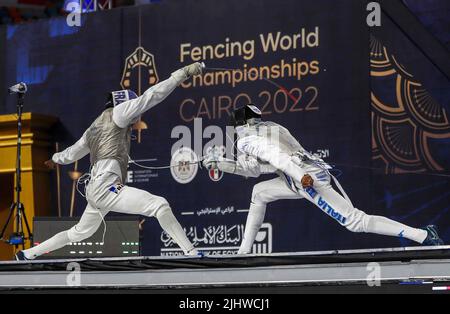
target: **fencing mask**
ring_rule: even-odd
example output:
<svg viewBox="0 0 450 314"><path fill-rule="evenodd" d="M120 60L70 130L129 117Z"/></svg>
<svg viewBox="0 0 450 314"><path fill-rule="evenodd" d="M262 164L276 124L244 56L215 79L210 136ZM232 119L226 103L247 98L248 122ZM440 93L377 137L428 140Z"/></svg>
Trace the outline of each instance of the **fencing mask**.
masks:
<svg viewBox="0 0 450 314"><path fill-rule="evenodd" d="M231 116L231 119L230 124L235 127L244 125L249 124L255 124L261 122L261 118L262 114L260 110L253 104L249 104L245 106L240 108L235 109Z"/></svg>

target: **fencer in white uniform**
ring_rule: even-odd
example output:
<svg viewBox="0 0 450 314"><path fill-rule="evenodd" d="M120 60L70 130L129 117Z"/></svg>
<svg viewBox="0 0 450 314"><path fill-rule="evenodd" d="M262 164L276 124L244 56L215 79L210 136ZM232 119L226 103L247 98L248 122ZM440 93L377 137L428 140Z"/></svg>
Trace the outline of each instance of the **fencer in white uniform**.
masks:
<svg viewBox="0 0 450 314"><path fill-rule="evenodd" d="M170 78L151 87L140 97L128 90L112 92L106 108L74 145L59 153L54 154L51 160L45 163L52 168L55 163L64 165L72 163L89 154L91 163L90 180L86 188L87 206L78 224L69 230L57 234L48 240L27 250L21 251L15 257L19 260L33 259L44 254L58 249L70 243L81 241L93 235L101 224L105 215L111 211L121 213L141 215L156 218L161 226L165 230L187 255L197 255L198 253L174 215L166 199L136 188L124 185L128 162L131 137L131 127L143 113L152 108L164 100L177 86L190 77L201 73L202 67L200 63L194 63L172 73Z"/></svg>
<svg viewBox="0 0 450 314"><path fill-rule="evenodd" d="M237 148L239 153L236 161L224 158L212 150L202 162L207 169L218 169L224 172L249 177L258 177L262 174L273 173L279 174L277 178L259 183L254 186L242 244L238 253L243 254L250 253L257 234L263 222L268 203L283 199L300 199L304 198L311 202L326 214L350 231L372 233L406 238L425 245L443 245L442 240L438 237L436 226L428 226L424 229L413 228L384 217L369 215L354 207L347 195L338 182L330 173L331 167L321 159L305 150L286 128L273 122L266 122L261 120L261 113L258 108L251 104L236 110L233 114L233 122L238 137ZM337 185L342 195L337 192L332 186L332 180Z"/></svg>

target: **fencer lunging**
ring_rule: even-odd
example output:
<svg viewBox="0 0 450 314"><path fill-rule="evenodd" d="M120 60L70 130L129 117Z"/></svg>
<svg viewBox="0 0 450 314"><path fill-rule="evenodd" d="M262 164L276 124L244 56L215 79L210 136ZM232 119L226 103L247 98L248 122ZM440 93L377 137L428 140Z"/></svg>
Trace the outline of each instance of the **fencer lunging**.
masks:
<svg viewBox="0 0 450 314"><path fill-rule="evenodd" d="M56 164L70 164L90 154L91 169L89 182L86 188L86 198L88 203L79 223L69 230L60 233L35 247L19 252L16 256L17 260L33 259L47 252L53 251L73 242L79 242L93 235L101 224L104 216L110 211L122 213L143 215L149 217L155 217L163 228L181 248L185 254L196 256L197 252L174 215L168 203L164 198L139 189L124 185L128 163L131 138L131 127L139 118L142 114L164 100L177 86L190 77L201 73L202 67L200 63L194 63L172 73L171 77L164 81L149 88L140 98L130 90L117 91L111 93L105 109L74 145L59 153L54 154L51 159L45 164L52 169Z"/></svg>
<svg viewBox="0 0 450 314"><path fill-rule="evenodd" d="M249 177L256 177L266 173L278 173L278 178L256 184L253 191L242 244L239 250L239 254L250 253L257 234L264 220L267 204L274 201L284 199L307 199L340 224L353 232L365 232L406 238L425 245L439 245L443 244L437 233L436 226L428 226L424 229L413 228L384 217L369 215L359 209L355 208L337 180L329 172L330 166L315 155L308 153L290 133L287 129L273 122L266 122L261 120L261 113L258 108L251 104L234 111L232 118L238 137L237 146L239 154L236 161L227 159L217 154L211 153L202 162L207 169L218 169L224 172ZM332 187L332 179L338 187L341 194Z"/></svg>

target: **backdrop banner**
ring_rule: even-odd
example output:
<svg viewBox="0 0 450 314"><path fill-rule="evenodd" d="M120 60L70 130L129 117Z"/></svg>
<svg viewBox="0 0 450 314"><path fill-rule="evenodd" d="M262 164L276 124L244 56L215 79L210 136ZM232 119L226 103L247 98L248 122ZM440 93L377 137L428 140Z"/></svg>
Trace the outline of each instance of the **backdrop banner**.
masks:
<svg viewBox="0 0 450 314"><path fill-rule="evenodd" d="M184 162L204 155L207 148L215 145L229 152L233 150L232 140L224 135L232 108L252 102L260 107L266 120L271 120L286 126L307 150L320 155L336 167L335 173L356 207L369 213L395 217L405 223L420 227L432 222L440 225L446 239L450 241L449 178L434 176L448 172L449 153L440 143L449 138L447 114L432 97L410 104L408 96L423 95L423 90L401 65L414 50L397 48L402 40L407 41L400 30L394 34L392 22L384 24L375 31L367 26L366 1L229 0L165 1L161 3L82 15L81 27L68 27L65 17L24 25L8 26L6 34L6 85L23 80L30 85L25 110L58 116L62 122L55 130L55 139L64 149L76 141L102 110L108 90L132 89L139 95L151 86L169 77L178 68L196 61L203 61L208 68L203 75L185 82L163 102L146 113L134 128L131 158L145 166L164 166L174 163L178 166L169 170L149 170L130 163L128 184L166 197L196 247L214 253L235 253L240 245L253 187L257 183L271 176L249 179L206 170ZM265 221L253 249L257 253L384 247L405 244L394 238L351 233L305 200L286 200L270 204ZM147 255L172 255L182 253L153 219L145 218L143 253ZM65 174L71 171L89 172L89 161L87 157L75 165L63 166L62 199L66 215L72 205L79 216L87 203L77 194L74 205L70 204L72 180ZM422 62L421 77L430 77L430 83L439 80L432 65L427 65L425 56L418 55L413 62ZM7 98L7 111L14 112L14 99ZM397 109L405 111L403 116L395 115ZM403 129L396 129L402 123L410 123ZM393 102L405 96L405 103ZM51 187L56 192L56 179Z"/></svg>

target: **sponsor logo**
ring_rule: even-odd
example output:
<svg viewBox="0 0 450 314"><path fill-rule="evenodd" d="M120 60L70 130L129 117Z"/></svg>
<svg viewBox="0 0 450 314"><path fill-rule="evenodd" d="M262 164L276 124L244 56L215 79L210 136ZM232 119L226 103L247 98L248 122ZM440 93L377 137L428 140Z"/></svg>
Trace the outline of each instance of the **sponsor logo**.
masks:
<svg viewBox="0 0 450 314"><path fill-rule="evenodd" d="M140 169L142 168L141 164L152 163L159 160L156 158L144 158L146 159L129 160L128 164L129 166L127 173L126 183L130 184L133 183L145 183L150 182L151 179L159 178L159 172L155 170L151 169ZM139 162L139 166L135 165Z"/></svg>
<svg viewBox="0 0 450 314"><path fill-rule="evenodd" d="M210 215L227 215L235 213L238 213L243 210L237 210L233 207L235 206L229 206L223 208L219 206L214 208L208 207L195 211L183 211L182 210L181 215L186 216L190 216L195 215L199 216ZM248 210L245 211L248 212Z"/></svg>
<svg viewBox="0 0 450 314"><path fill-rule="evenodd" d="M269 223L264 223L258 233L256 237L255 243L253 244L252 251L253 254L265 254L272 253L272 242L273 238L272 233L272 225Z"/></svg>
<svg viewBox="0 0 450 314"><path fill-rule="evenodd" d="M198 172L199 165L198 164L198 157L196 153L191 149L187 147L183 147L174 152L171 161L171 173L173 177L178 183L183 184L187 184L191 182L196 176Z"/></svg>
<svg viewBox="0 0 450 314"><path fill-rule="evenodd" d="M221 180L223 178L224 174L223 172L218 169L213 169L209 170L209 176L212 181L217 182Z"/></svg>
<svg viewBox="0 0 450 314"><path fill-rule="evenodd" d="M336 211L321 197L319 197L317 204L321 209L331 217L340 223L340 224L344 225L347 219L347 218L342 216L341 214Z"/></svg>
<svg viewBox="0 0 450 314"><path fill-rule="evenodd" d="M203 227L193 226L186 229L186 235L198 250L206 253L210 255L230 255L237 254L244 235L244 225L212 225ZM269 223L264 223L258 233L254 244L252 248L252 253L257 254L265 254L272 253L272 246L273 240L272 225ZM162 256L166 256L183 255L182 251L166 232L162 232L161 237L162 244L161 253Z"/></svg>
<svg viewBox="0 0 450 314"><path fill-rule="evenodd" d="M225 154L226 150L225 146L214 146L212 147L208 147L206 151L207 156L213 158L213 160L218 161ZM208 171L208 172L210 179L215 182L220 181L223 177L224 173L218 169L212 169Z"/></svg>
<svg viewBox="0 0 450 314"><path fill-rule="evenodd" d="M158 172L153 170L144 169L142 170L128 170L127 172L127 176L126 183L130 184L133 183L144 183L148 182L152 179L158 178L159 176Z"/></svg>
<svg viewBox="0 0 450 314"><path fill-rule="evenodd" d="M127 174L126 183L133 183L134 181L134 172L129 170L128 169Z"/></svg>
<svg viewBox="0 0 450 314"><path fill-rule="evenodd" d="M226 215L231 214L236 212L234 206L230 206L223 208L219 207L213 208L205 208L197 211L197 216L208 215Z"/></svg>

